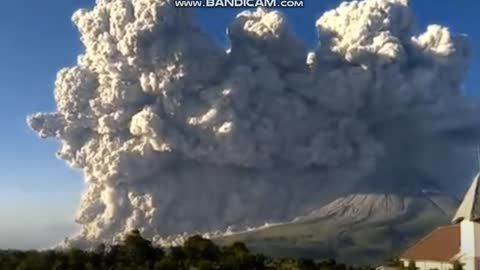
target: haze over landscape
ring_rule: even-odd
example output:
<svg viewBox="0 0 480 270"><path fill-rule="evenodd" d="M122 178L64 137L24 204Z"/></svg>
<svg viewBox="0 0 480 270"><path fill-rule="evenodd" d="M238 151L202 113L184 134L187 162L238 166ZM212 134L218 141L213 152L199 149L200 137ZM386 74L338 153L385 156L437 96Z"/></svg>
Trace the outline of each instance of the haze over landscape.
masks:
<svg viewBox="0 0 480 270"><path fill-rule="evenodd" d="M338 7L339 1L306 2L308 8L283 10L284 16L274 12L254 11L235 18L240 9L193 10L193 21L186 10L179 11L161 1L139 1L132 5L127 1L99 1L95 9L92 1L51 1L51 6L27 0L8 4L0 13L2 40L7 49L2 51L0 109L5 128L0 157L0 248L37 248L56 243L78 230L73 221L82 189L86 191L76 218L83 229L65 244L84 247L99 241L112 242L126 231L137 228L159 243L169 242L168 236L185 232L240 231L269 222L286 222L302 216L321 217L336 211L329 203L353 194L392 194L392 200L410 198L412 191L439 190L447 212L454 208L453 198L463 193L476 168L475 147L480 129L476 88L478 84L480 33L474 26L476 1L412 1L409 9L402 1L366 1L358 5L343 5L334 13L322 13ZM44 137L54 137L62 141L60 157L72 165L82 169L86 177L84 185L80 172L71 170L52 156L60 145L38 140L25 126L26 114L30 126ZM88 9L75 13L73 20L80 31L86 52L70 20L71 14L81 6ZM55 105L52 93L56 70L74 66L59 73L55 88ZM391 220L409 211L401 209L398 215L369 217ZM27 1L26 17L13 16ZM403 193L397 193L396 186L409 186ZM375 195L365 201L377 204ZM58 112L47 114L31 114L37 111ZM317 48L317 33L323 46ZM342 200L336 206L349 204Z"/></svg>

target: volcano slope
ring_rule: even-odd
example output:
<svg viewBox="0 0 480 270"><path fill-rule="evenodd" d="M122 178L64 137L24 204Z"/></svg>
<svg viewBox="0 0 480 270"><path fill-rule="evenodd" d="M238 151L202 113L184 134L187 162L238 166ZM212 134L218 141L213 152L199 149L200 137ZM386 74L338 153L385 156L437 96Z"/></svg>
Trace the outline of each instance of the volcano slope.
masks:
<svg viewBox="0 0 480 270"><path fill-rule="evenodd" d="M439 191L437 187L428 182L419 183L417 176L414 182L406 183L401 187L397 187L395 192L374 188L366 182L364 188L357 188L354 193L347 194L305 216L297 218L293 221L240 233L236 233L214 239L218 244L230 244L236 241L246 242L253 250L275 257L285 257L294 256L313 259L334 258L345 263L371 265L399 255L401 251L424 236L438 226L448 224L455 212L459 202L451 196Z"/></svg>

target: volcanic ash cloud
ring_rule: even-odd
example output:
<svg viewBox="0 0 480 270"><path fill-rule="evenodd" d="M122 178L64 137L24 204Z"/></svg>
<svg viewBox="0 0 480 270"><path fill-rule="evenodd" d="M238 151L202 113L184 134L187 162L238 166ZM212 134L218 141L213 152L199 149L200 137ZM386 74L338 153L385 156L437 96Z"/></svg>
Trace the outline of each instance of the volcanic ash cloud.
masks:
<svg viewBox="0 0 480 270"><path fill-rule="evenodd" d="M240 13L227 28L232 47L227 50L216 44L195 24L188 9L176 9L171 0L98 0L93 10L79 10L73 17L85 48L76 65L58 72L55 90L57 112L35 114L28 118L29 126L44 138L55 138L62 143L57 156L84 173L89 189L83 194L76 221L82 226L81 232L70 240L72 244L83 246L100 241L110 243L132 228L139 228L146 236L157 239L185 232L204 232L261 225L267 222L286 221L313 210L352 190L358 182L375 175L375 181L402 184L396 172L417 171L432 178L438 186L445 186L453 175L459 175L464 152L458 150L456 135L469 136L478 130L477 109L462 98L461 85L470 58L468 45L464 36L455 36L445 27L431 24L422 35L415 36L414 18L405 0L372 0L348 2L320 17L316 24L321 46L312 52L290 31L285 16L276 11L259 10Z"/></svg>

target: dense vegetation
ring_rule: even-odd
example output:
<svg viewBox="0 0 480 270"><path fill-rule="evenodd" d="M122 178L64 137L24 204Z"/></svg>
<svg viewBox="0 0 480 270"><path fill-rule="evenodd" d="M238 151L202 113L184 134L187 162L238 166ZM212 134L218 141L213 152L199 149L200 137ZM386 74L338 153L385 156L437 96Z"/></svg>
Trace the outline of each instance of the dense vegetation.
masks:
<svg viewBox="0 0 480 270"><path fill-rule="evenodd" d="M301 259L271 259L259 254L252 254L243 243L235 243L229 246L219 247L211 241L198 236L194 236L188 239L182 247L174 247L166 249L152 246L151 242L142 238L138 231L133 231L125 237L123 243L108 247L101 245L92 251L85 251L74 249L69 250L29 251L0 251L0 270L360 270L369 268L358 268L348 267L342 264L338 264L333 260L326 260L317 262Z"/></svg>

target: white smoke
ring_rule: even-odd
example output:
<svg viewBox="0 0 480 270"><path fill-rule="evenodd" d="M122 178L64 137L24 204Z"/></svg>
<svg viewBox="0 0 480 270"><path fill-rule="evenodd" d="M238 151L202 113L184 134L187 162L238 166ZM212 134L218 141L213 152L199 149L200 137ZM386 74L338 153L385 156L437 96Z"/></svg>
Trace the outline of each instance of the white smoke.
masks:
<svg viewBox="0 0 480 270"><path fill-rule="evenodd" d="M232 48L225 50L210 40L193 21L189 9L175 9L172 0L98 0L92 11L80 10L72 18L80 31L85 50L74 67L61 70L58 74L55 91L58 112L34 114L28 118L29 125L43 137L53 137L63 144L57 156L84 172L89 189L83 195L77 221L83 228L70 242L82 246L99 241L110 243L131 229L138 228L147 236L157 239L184 232L225 230L233 227L240 230L270 222L281 222L309 212L347 192L360 181L369 177L392 186L402 181L396 172L418 170L431 177L439 185L447 185L451 175L458 175L458 160L456 134L470 135L480 127L476 114L478 107L468 104L461 92L462 81L470 58L468 45L464 36L454 36L447 28L437 25L429 26L425 33L415 36L414 19L405 0L376 0L352 1L324 14L316 23L321 45L315 52L308 52L305 45L290 32L285 16L276 11L259 10L239 14L227 29Z"/></svg>

